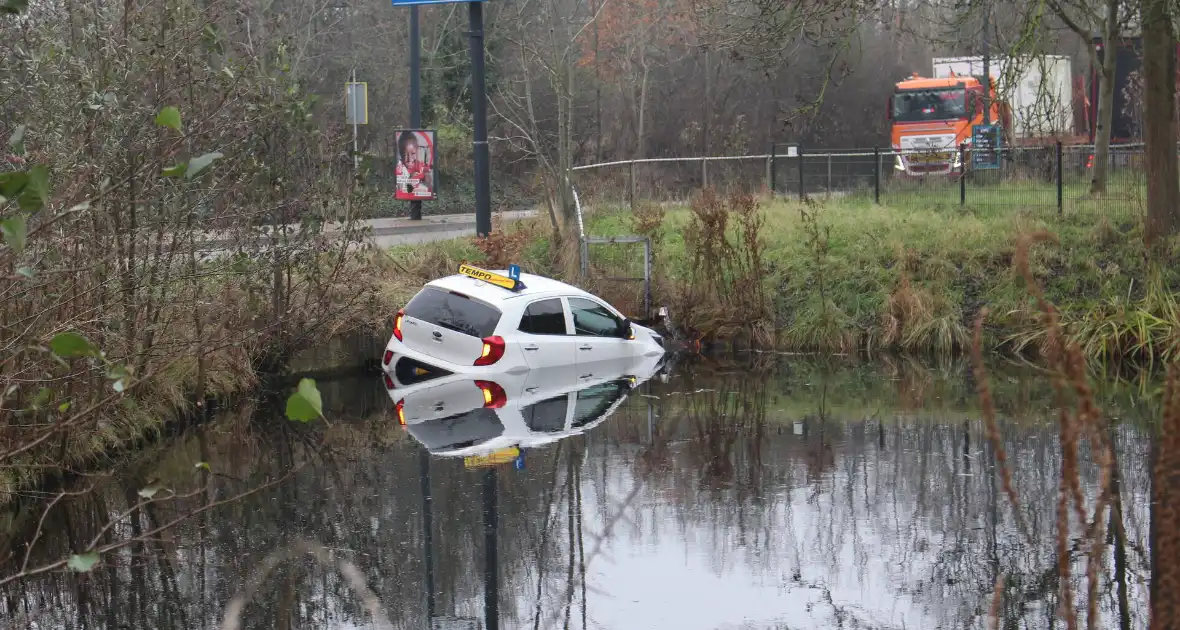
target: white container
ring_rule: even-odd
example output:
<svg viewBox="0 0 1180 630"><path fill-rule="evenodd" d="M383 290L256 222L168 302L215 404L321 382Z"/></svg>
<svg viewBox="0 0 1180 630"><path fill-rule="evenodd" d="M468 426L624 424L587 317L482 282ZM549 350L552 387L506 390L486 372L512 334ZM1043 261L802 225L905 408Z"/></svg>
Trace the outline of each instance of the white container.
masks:
<svg viewBox="0 0 1180 630"><path fill-rule="evenodd" d="M1071 133L1073 124L1071 70L1070 58L1063 56L1023 56L1019 57L997 56L990 60L990 75L996 80L998 96L1010 105L1012 114L1012 135L1017 138L1032 138ZM933 59L933 76L938 79L952 75L983 76L983 56L937 58Z"/></svg>

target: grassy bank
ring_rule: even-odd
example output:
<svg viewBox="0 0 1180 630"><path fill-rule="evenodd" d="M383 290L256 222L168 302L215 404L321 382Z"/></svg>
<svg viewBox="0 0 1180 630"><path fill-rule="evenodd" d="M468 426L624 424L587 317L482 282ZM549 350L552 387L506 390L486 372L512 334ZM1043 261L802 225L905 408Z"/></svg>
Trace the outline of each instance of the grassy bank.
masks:
<svg viewBox="0 0 1180 630"><path fill-rule="evenodd" d="M784 350L838 352L893 350L938 354L961 353L969 343L971 325L985 305L989 310L984 339L990 348L1020 353L1037 353L1047 340L1025 280L1014 264L1020 237L1048 230L1057 241L1032 245L1027 265L1049 299L1061 312L1068 332L1092 359L1172 359L1180 349L1180 311L1172 294L1180 284L1175 246L1148 263L1139 220L1127 218L1118 223L1087 213L1058 217L1006 207L980 207L936 204L878 205L856 200L806 204L783 200L755 202L706 196L684 206L596 210L587 217L586 232L598 236L646 233L656 242L655 303L669 306L686 334L706 341L739 339L772 342ZM392 250L394 263L416 271L422 277L452 269L459 259L479 262L515 256L526 269L571 278L569 262L553 263L543 226L519 225L500 238L516 241L489 254L468 240ZM640 258L636 250L602 245L591 250L595 276L632 275ZM588 283L608 293L618 285L592 279ZM623 302L634 299L635 286L628 286L629 297L608 296Z"/></svg>

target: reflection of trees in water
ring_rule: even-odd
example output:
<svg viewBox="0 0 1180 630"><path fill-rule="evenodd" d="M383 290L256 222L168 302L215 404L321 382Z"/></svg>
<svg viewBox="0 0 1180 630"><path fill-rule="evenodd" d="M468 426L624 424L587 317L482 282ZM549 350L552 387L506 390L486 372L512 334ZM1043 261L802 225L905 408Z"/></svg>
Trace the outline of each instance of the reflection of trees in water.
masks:
<svg viewBox="0 0 1180 630"><path fill-rule="evenodd" d="M987 610L997 573L1008 574L1003 619L1014 627L1047 628L1058 597L1053 538L1060 449L1053 426L1032 421L1051 414L1034 389L1019 383L997 395L1001 413L1013 418L1002 430L1032 542L1017 536L1012 510L995 485L990 450L962 386L955 370L932 380L903 365L889 381L864 371L833 372L796 363L785 372L743 371L650 384L591 434L526 453L527 471L500 470L498 491L501 627L553 628L593 626L594 604L611 605L584 576L608 573L614 558L659 545L684 546L719 574L750 573L795 597L811 598L818 623L900 628L894 606L941 627L976 627ZM425 571L418 447L379 413L358 424L333 420L327 448L306 439L306 432L258 421L248 430L227 418L53 511L33 562L67 556L98 536L112 539L136 535L207 499L216 500L307 460L314 462L288 483L199 516L168 534L117 553L89 575L51 574L5 589L6 617L33 609L50 627L214 627L222 607L260 558L297 537L315 540L358 565L396 627L424 627ZM481 476L455 460L432 459L433 563L438 614L483 616ZM1123 528L1109 527L1113 558L1100 590L1105 626L1120 621L1120 592L1125 592L1128 627L1145 627L1150 442L1143 431L1128 423L1114 428ZM363 608L337 573L301 559L286 563L246 612L242 627L323 627L366 619ZM207 461L216 475L207 497L149 506L104 533L99 525L135 503L147 475L179 488L197 461ZM1074 544L1076 593L1085 594L1083 547ZM1098 471L1089 465L1080 472L1092 488ZM5 567L20 563L24 548L9 543L16 554Z"/></svg>
<svg viewBox="0 0 1180 630"><path fill-rule="evenodd" d="M740 377L676 383L682 390L713 389L687 398L666 393L657 404L666 425L678 416L692 428L666 437L674 454L663 467L634 469L644 474L644 489L630 518L643 523L667 523L696 550L710 552L713 569L721 572L739 562L799 587L860 586L906 600L945 627L962 627L980 623L988 608L997 575L1007 574L1003 619L1014 627L1049 627L1057 601L1054 500L1062 461L1050 412L1044 405L1020 405L1020 420L1002 429L1032 540L1026 543L1018 536L1013 513L996 485L993 455L975 413L883 411L871 419L833 416L825 409L828 387L820 380L797 396L811 401L815 411L794 418L781 416L756 389L784 387L783 383ZM1148 575L1148 435L1133 425L1120 425L1113 432L1121 482L1122 527L1113 521L1109 534L1118 566L1104 576L1100 589L1102 618L1111 624L1146 625L1144 582ZM1074 592L1084 594L1084 545L1080 538L1071 546ZM1001 407L1013 407L1029 396L1030 388L1014 387ZM924 388L919 400L939 391L939 384L910 383L904 391ZM1084 484L1095 488L1099 471L1089 463L1082 471ZM600 485L622 489L630 484L623 468L613 482ZM635 539L654 534L639 526L628 531ZM738 391L747 405L730 403L729 391ZM794 422L802 422L801 436L791 429Z"/></svg>
<svg viewBox="0 0 1180 630"><path fill-rule="evenodd" d="M88 574L55 573L13 584L4 591L7 619L24 612L48 628L217 627L222 608L260 558L300 537L316 541L359 566L396 627L423 627L425 606L422 527L417 446L406 437L351 439L347 450L311 446L298 431L281 424L270 432L244 431L229 419L171 447L165 457L123 474L74 499L60 502L48 517L31 563L54 560L87 548L90 540L133 536L196 507L202 500L172 500L132 511L122 523L102 533L102 524L137 503L146 476L173 469L191 477L196 461L208 462L214 476L209 492L212 501L282 474L297 462L313 462L287 482L239 502L224 505L184 523L166 534L104 558L101 566ZM478 472L464 470L461 460L434 460L432 466L435 517L434 562L439 614L482 615L482 527ZM363 607L338 573L311 560L298 559L282 563L244 613L242 627L329 627L340 622L365 619ZM553 464L540 457L530 460L530 477L502 475L498 493L502 599L518 597L508 586L525 583L527 548L543 496L537 487ZM21 563L24 549L18 542L3 569L6 575ZM330 432L347 432L336 419ZM179 487L178 476L167 480L169 487ZM506 606L509 622L516 607Z"/></svg>

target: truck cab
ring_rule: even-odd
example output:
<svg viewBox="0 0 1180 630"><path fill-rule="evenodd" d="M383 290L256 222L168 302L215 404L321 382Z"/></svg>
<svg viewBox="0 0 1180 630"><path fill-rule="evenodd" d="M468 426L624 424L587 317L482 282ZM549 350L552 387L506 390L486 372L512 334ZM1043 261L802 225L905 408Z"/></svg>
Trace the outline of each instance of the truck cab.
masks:
<svg viewBox="0 0 1180 630"><path fill-rule="evenodd" d="M888 111L891 122L891 145L896 154L895 171L899 175L920 177L932 175L952 175L961 171L959 146L971 144L972 126L983 123L985 107L991 106L990 120L1000 123L1006 113L1002 103L996 99L994 81L989 81L989 94L985 97L983 81L979 77L954 75L938 78L922 78L915 73L911 78L898 82L889 100Z"/></svg>

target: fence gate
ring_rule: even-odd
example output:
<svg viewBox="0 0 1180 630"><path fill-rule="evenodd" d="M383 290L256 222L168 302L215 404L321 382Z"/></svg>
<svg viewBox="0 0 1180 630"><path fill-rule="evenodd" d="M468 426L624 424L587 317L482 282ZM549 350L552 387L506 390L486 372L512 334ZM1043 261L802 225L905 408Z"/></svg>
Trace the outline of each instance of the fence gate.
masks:
<svg viewBox="0 0 1180 630"><path fill-rule="evenodd" d="M650 238L645 236L619 236L615 237L583 237L581 247L581 272L588 289L609 301L631 318L646 319L651 315L652 295L652 246Z"/></svg>

